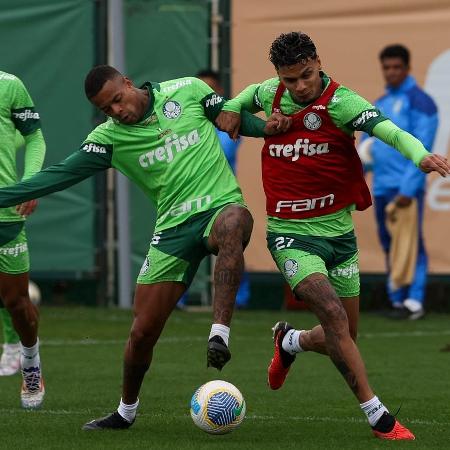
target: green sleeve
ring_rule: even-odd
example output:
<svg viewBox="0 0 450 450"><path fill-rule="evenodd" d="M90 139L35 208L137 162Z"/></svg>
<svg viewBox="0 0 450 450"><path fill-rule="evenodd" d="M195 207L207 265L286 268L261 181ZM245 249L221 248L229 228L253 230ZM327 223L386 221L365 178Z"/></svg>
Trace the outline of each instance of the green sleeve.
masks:
<svg viewBox="0 0 450 450"><path fill-rule="evenodd" d="M16 149L17 150L22 148L25 144L25 140L24 138L19 131L16 130L15 135L14 145Z"/></svg>
<svg viewBox="0 0 450 450"><path fill-rule="evenodd" d="M42 167L43 162L45 157L46 147L44 139L40 128L34 132L24 137L25 143L25 162L23 180L27 179L39 171Z"/></svg>
<svg viewBox="0 0 450 450"><path fill-rule="evenodd" d="M201 80L193 78L194 93L200 101L203 106L205 114L209 121L215 124L215 120L225 105L225 99L216 93L205 83ZM264 132L265 122L261 119L245 111L244 111L241 117L241 121L240 134L244 136L255 137L264 137Z"/></svg>
<svg viewBox="0 0 450 450"><path fill-rule="evenodd" d="M191 78L192 82L194 95L197 101L199 101L203 107L204 112L207 119L213 123L220 112L225 102L224 98L215 92L202 80L195 78Z"/></svg>
<svg viewBox="0 0 450 450"><path fill-rule="evenodd" d="M266 122L258 117L255 116L247 111L243 110L241 114L241 118L240 133L242 136L257 137L265 137L264 130Z"/></svg>
<svg viewBox="0 0 450 450"><path fill-rule="evenodd" d="M339 86L336 90L327 108L330 116L336 126L348 134L352 134L356 131L362 131L372 135L372 131L375 126L386 119L379 110L374 107L371 103L353 91L343 86Z"/></svg>
<svg viewBox="0 0 450 450"><path fill-rule="evenodd" d="M373 129L373 135L388 145L396 149L405 157L414 162L417 167L425 156L429 155L429 153L420 141L409 133L399 128L391 120L386 120L376 125Z"/></svg>
<svg viewBox="0 0 450 450"><path fill-rule="evenodd" d="M97 172L104 170L111 167L111 153L109 152L102 154L92 152L84 146L64 160L37 173L30 178L10 186L6 187L0 189L0 208L12 206L47 195L54 192L63 190L89 177Z"/></svg>
<svg viewBox="0 0 450 450"><path fill-rule="evenodd" d="M262 110L262 105L259 99L258 94L261 84L252 84L246 88L234 98L226 102L223 108L224 111L229 111L239 113L243 109L252 113L258 112Z"/></svg>
<svg viewBox="0 0 450 450"><path fill-rule="evenodd" d="M35 111L35 107L30 95L22 81L19 78L15 77L13 81L13 85L11 103L11 118L17 130L24 136L29 135L41 127L39 113Z"/></svg>

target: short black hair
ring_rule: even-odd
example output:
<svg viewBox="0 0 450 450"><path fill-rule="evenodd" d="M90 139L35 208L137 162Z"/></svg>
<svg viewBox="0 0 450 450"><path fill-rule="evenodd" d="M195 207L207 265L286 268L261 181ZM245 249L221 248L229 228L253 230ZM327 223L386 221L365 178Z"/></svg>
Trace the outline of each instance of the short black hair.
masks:
<svg viewBox="0 0 450 450"><path fill-rule="evenodd" d="M220 83L220 75L218 72L211 69L204 69L197 72L196 77L201 78L210 78L214 80L218 83Z"/></svg>
<svg viewBox="0 0 450 450"><path fill-rule="evenodd" d="M310 59L317 59L317 54L315 44L308 35L300 31L280 35L274 40L270 48L269 54L269 58L277 70L278 69L283 66L293 65L300 62L303 63Z"/></svg>
<svg viewBox="0 0 450 450"><path fill-rule="evenodd" d="M379 56L380 62L387 58L400 58L404 62L406 66L409 66L410 58L410 53L408 49L404 46L400 44L396 44L387 46L380 52Z"/></svg>
<svg viewBox="0 0 450 450"><path fill-rule="evenodd" d="M107 65L98 65L91 69L87 75L85 79L85 93L88 99L90 99L96 95L102 88L106 81L110 80L118 76L122 75L118 70L111 66Z"/></svg>

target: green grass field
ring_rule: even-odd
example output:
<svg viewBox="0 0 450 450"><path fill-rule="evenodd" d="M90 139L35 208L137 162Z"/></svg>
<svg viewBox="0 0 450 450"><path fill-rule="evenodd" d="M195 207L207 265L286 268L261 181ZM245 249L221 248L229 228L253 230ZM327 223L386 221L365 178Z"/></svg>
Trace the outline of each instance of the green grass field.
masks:
<svg viewBox="0 0 450 450"><path fill-rule="evenodd" d="M430 315L418 322L399 322L368 314L362 315L359 345L365 359L371 383L377 394L393 412L402 404L399 419L416 433L415 442L384 442L373 438L357 403L328 358L310 353L301 355L297 360L285 385L280 391L272 392L266 387L266 368L272 353L270 328L277 319L286 318L298 327L309 327L315 323L314 316L304 312L236 312L231 337L232 360L221 373L205 367L206 340L209 333L211 315L206 313L174 312L155 351L154 363L144 382L137 421L130 430L116 432L85 432L80 429L84 422L115 410L120 397L122 354L131 319L131 313L118 310L43 308L41 312L41 352L47 392L44 407L36 412L21 411L19 399L20 376L0 378L1 394L0 449L248 449L362 449L383 448L450 449L450 353L440 351L450 340L450 315ZM247 416L240 428L231 434L220 436L209 435L194 427L189 414L189 401L194 390L206 381L221 378L234 383L243 393L247 403Z"/></svg>

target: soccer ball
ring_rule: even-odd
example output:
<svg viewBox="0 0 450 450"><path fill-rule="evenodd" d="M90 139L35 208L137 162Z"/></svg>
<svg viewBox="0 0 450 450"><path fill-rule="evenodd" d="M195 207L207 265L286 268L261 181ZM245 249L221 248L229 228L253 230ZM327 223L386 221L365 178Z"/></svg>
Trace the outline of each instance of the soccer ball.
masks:
<svg viewBox="0 0 450 450"><path fill-rule="evenodd" d="M30 280L29 281L28 289L29 295L29 297L31 301L34 305L39 305L41 301L41 292L37 284Z"/></svg>
<svg viewBox="0 0 450 450"><path fill-rule="evenodd" d="M241 393L233 384L220 380L214 380L200 386L192 396L190 412L194 423L202 430L212 434L224 434L230 432L239 426L245 417L246 407L245 401Z"/></svg>

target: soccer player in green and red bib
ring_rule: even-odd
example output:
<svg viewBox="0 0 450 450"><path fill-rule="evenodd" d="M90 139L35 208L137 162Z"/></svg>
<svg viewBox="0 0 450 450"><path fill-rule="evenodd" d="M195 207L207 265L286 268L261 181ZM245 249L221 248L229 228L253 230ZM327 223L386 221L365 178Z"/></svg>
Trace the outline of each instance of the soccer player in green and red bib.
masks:
<svg viewBox="0 0 450 450"><path fill-rule="evenodd" d="M376 436L385 439L414 439L414 435L396 420L374 393L369 385L363 361L355 343L359 313L359 276L358 253L351 215L354 209L363 210L371 205L371 197L363 176L362 167L354 145L354 131L364 131L382 140L398 150L426 173L435 170L444 176L450 171L446 159L429 153L417 139L397 127L367 101L354 92L334 81L324 72L313 41L301 31L280 35L273 43L270 50L270 60L274 64L278 77L250 86L223 107L230 113L223 113L218 125L236 137L240 110L254 112L263 110L268 116L276 111L291 117L292 125L287 133L266 138L262 153L262 172L268 220L267 239L269 249L276 264L297 297L304 300L321 324L310 330L297 330L287 322L278 322L274 327L275 353L268 370L268 383L273 390L281 387L297 354L308 351L327 354L341 373L357 398Z"/></svg>
<svg viewBox="0 0 450 450"><path fill-rule="evenodd" d="M90 71L85 80L85 89L88 99L108 116L108 120L92 131L78 150L59 164L47 168L28 180L0 190L0 207L8 206L64 189L98 172L114 167L138 185L157 208L157 221L150 247L137 281L134 300L134 319L125 351L122 397L117 411L103 418L91 421L84 426L85 430L129 428L134 422L139 401L138 396L144 376L150 365L153 350L166 321L180 297L190 284L201 260L207 255L213 253L217 255L214 273L214 285L213 322L207 347L207 364L221 370L231 356L228 346L231 319L236 295L243 268L243 252L250 238L253 222L251 215L246 207L239 187L222 150L215 131L214 123L220 113L225 100L199 79L191 77L157 83L148 82L139 88L133 85L132 81L110 66L98 66ZM282 131L280 123L274 120L265 122L248 114L242 122L241 133L250 136L261 136Z"/></svg>
<svg viewBox="0 0 450 450"><path fill-rule="evenodd" d="M0 375L12 375L21 367L23 379L21 391L21 403L24 408L31 409L39 407L44 399L45 390L41 370L39 351L38 328L39 317L36 306L31 303L28 292L29 274L29 257L25 226L25 218L35 210L37 204L36 200L31 199L11 203L11 208L0 209L0 297L5 307L0 309L5 338L3 354L0 360ZM39 113L35 109L32 99L22 81L15 75L0 71L0 187L10 186L17 182L18 176L16 165L16 153L20 143L25 143L25 162L23 180L28 179L41 168L45 154L45 143L41 130Z"/></svg>

